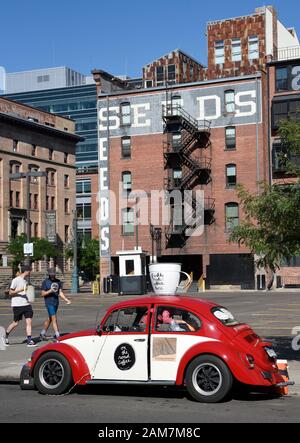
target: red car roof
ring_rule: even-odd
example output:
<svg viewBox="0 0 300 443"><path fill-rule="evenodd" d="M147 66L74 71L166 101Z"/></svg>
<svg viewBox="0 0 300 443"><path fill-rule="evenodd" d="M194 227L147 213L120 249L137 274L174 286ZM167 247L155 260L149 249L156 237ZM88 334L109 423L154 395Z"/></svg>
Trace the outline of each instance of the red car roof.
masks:
<svg viewBox="0 0 300 443"><path fill-rule="evenodd" d="M217 304L209 301L189 296L156 296L150 295L152 296L140 297L117 303L110 307L110 309L119 309L126 306L133 306L149 304L157 304L170 305L184 308L193 310L204 313L209 312L213 307L218 306Z"/></svg>

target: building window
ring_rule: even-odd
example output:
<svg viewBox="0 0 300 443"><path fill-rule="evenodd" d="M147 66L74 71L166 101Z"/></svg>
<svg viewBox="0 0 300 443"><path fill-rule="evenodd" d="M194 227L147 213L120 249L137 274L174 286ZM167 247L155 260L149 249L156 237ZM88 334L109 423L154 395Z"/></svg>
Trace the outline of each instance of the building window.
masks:
<svg viewBox="0 0 300 443"><path fill-rule="evenodd" d="M49 209L49 196L46 196L46 211L50 210Z"/></svg>
<svg viewBox="0 0 300 443"><path fill-rule="evenodd" d="M176 67L173 63L173 65L168 65L168 83L170 84L174 84L176 81Z"/></svg>
<svg viewBox="0 0 300 443"><path fill-rule="evenodd" d="M165 83L164 66L157 66L156 69L156 85L159 86L163 86Z"/></svg>
<svg viewBox="0 0 300 443"><path fill-rule="evenodd" d="M36 146L35 144L34 144L32 144L31 154L32 156L36 156L36 151L37 153Z"/></svg>
<svg viewBox="0 0 300 443"><path fill-rule="evenodd" d="M53 149L49 149L49 160L51 160L52 161L54 156L54 152Z"/></svg>
<svg viewBox="0 0 300 443"><path fill-rule="evenodd" d="M259 41L258 36L249 36L248 41L248 56L249 60L258 59L259 59Z"/></svg>
<svg viewBox="0 0 300 443"><path fill-rule="evenodd" d="M229 150L236 149L236 128L234 127L226 127L225 130L225 139L226 149Z"/></svg>
<svg viewBox="0 0 300 443"><path fill-rule="evenodd" d="M50 80L50 76L48 75L41 75L43 76L38 76L37 78L37 82L40 83L45 82L49 82Z"/></svg>
<svg viewBox="0 0 300 443"><path fill-rule="evenodd" d="M129 137L123 137L121 140L121 157L124 158L131 158L131 138Z"/></svg>
<svg viewBox="0 0 300 443"><path fill-rule="evenodd" d="M153 86L153 81L151 80L146 80L145 85L146 88L152 88Z"/></svg>
<svg viewBox="0 0 300 443"><path fill-rule="evenodd" d="M64 203L64 208L65 214L69 214L70 210L69 209L69 199L67 198L65 198Z"/></svg>
<svg viewBox="0 0 300 443"><path fill-rule="evenodd" d="M224 41L222 40L220 40L215 42L215 64L224 64L225 60L225 54Z"/></svg>
<svg viewBox="0 0 300 443"><path fill-rule="evenodd" d="M241 40L237 38L233 38L235 39L232 39L232 61L240 61L242 60L241 49Z"/></svg>
<svg viewBox="0 0 300 443"><path fill-rule="evenodd" d="M234 90L229 90L225 91L225 107L226 113L234 113L235 111L235 94Z"/></svg>
<svg viewBox="0 0 300 443"><path fill-rule="evenodd" d="M172 147L175 149L177 149L181 147L181 133L179 132L177 133L172 133Z"/></svg>
<svg viewBox="0 0 300 443"><path fill-rule="evenodd" d="M13 191L10 191L10 206L11 208L14 207L14 195Z"/></svg>
<svg viewBox="0 0 300 443"><path fill-rule="evenodd" d="M64 186L65 188L69 188L69 175L64 175Z"/></svg>
<svg viewBox="0 0 300 443"><path fill-rule="evenodd" d="M90 220L91 218L91 203L80 203L76 205L77 211L77 216L78 220Z"/></svg>
<svg viewBox="0 0 300 443"><path fill-rule="evenodd" d="M227 203L225 206L225 213L226 221L225 223L226 227L226 231L230 231L231 230L235 227L239 225L239 205L236 203Z"/></svg>
<svg viewBox="0 0 300 443"><path fill-rule="evenodd" d="M234 164L228 164L230 165L226 165L226 187L228 188L232 188L236 186L237 182L236 165Z"/></svg>
<svg viewBox="0 0 300 443"><path fill-rule="evenodd" d="M69 242L69 226L67 225L65 225L64 234L65 239L63 240L65 240L65 244L68 244Z"/></svg>
<svg viewBox="0 0 300 443"><path fill-rule="evenodd" d="M81 246L82 247L85 242L85 240L90 240L92 237L92 230L89 228L79 228L77 233L78 237L78 242Z"/></svg>
<svg viewBox="0 0 300 443"><path fill-rule="evenodd" d="M182 169L177 168L179 169L173 169L173 176L174 188L180 188L182 180Z"/></svg>
<svg viewBox="0 0 300 443"><path fill-rule="evenodd" d="M277 102L277 103L273 103L272 110L272 123L273 129L275 129L279 128L281 122L287 119L288 117L289 102Z"/></svg>
<svg viewBox="0 0 300 443"><path fill-rule="evenodd" d="M53 195L51 198L51 210L55 210L56 208L56 203L55 198Z"/></svg>
<svg viewBox="0 0 300 443"><path fill-rule="evenodd" d="M134 235L134 209L131 208L127 208L122 210L122 235Z"/></svg>
<svg viewBox="0 0 300 443"><path fill-rule="evenodd" d="M51 186L55 186L55 172L53 171L48 171L47 174L47 185Z"/></svg>
<svg viewBox="0 0 300 443"><path fill-rule="evenodd" d="M289 75L288 68L286 67L280 67L276 68L276 90L277 92L281 91L285 91L289 90Z"/></svg>
<svg viewBox="0 0 300 443"><path fill-rule="evenodd" d="M18 191L16 191L16 208L20 208L20 192Z"/></svg>
<svg viewBox="0 0 300 443"><path fill-rule="evenodd" d="M64 153L64 163L67 164L68 162L68 153Z"/></svg>
<svg viewBox="0 0 300 443"><path fill-rule="evenodd" d="M37 166L29 166L29 169L30 173L35 173L39 172L39 167ZM38 183L38 177L36 177L32 176L30 179L31 183Z"/></svg>
<svg viewBox="0 0 300 443"><path fill-rule="evenodd" d="M37 238L38 236L38 223L34 223L34 237Z"/></svg>
<svg viewBox="0 0 300 443"><path fill-rule="evenodd" d="M18 152L18 140L13 140L13 152Z"/></svg>
<svg viewBox="0 0 300 443"><path fill-rule="evenodd" d="M34 194L33 208L34 210L38 210L38 194Z"/></svg>
<svg viewBox="0 0 300 443"><path fill-rule="evenodd" d="M132 176L131 172L127 171L126 171L122 173L122 188L124 193L129 194L132 190Z"/></svg>
<svg viewBox="0 0 300 443"><path fill-rule="evenodd" d="M130 103L122 103L120 107L121 121L121 125L124 126L130 126L131 124L131 108Z"/></svg>
<svg viewBox="0 0 300 443"><path fill-rule="evenodd" d="M76 183L76 193L79 194L91 194L91 180L78 180Z"/></svg>

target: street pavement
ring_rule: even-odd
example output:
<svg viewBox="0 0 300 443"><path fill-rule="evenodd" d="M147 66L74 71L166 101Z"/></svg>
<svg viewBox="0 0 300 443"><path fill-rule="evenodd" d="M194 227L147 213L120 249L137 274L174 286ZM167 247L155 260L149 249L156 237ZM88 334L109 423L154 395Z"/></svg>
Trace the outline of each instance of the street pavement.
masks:
<svg viewBox="0 0 300 443"><path fill-rule="evenodd" d="M11 346L4 351L0 351L0 400L5 399L10 414L4 416L0 412L0 421L43 421L42 410L47 404L47 416L44 421L58 420L57 408L64 411L64 415L57 421L71 421L79 419L80 411L85 411L81 417L82 421L121 422L125 421L140 422L191 422L199 420L203 422L233 421L299 421L300 405L300 351L292 350L293 330L298 326L300 331L300 295L297 291L291 292L284 291L268 292L214 292L202 293L199 297L214 301L230 309L236 318L251 325L258 335L271 341L280 358L288 359L290 379L296 382L295 386L289 387L289 396L281 398L267 398L261 394L235 395L232 401L223 405L198 405L186 398L186 393L168 388L112 387L90 387L77 389L75 393L65 397L44 397L33 391L20 391L18 384L20 370L33 351L23 343L25 338L24 323L20 323L19 327L10 337ZM100 321L109 306L121 300L130 299L134 297L119 297L114 295L94 296L90 294L79 294L71 297L73 304L67 305L61 302L59 313L60 330L65 333L95 327ZM37 341L46 313L43 300L37 299L34 305L33 334ZM8 300L0 300L0 326L6 327L10 322L12 317L11 308ZM268 412L263 412L264 407Z"/></svg>

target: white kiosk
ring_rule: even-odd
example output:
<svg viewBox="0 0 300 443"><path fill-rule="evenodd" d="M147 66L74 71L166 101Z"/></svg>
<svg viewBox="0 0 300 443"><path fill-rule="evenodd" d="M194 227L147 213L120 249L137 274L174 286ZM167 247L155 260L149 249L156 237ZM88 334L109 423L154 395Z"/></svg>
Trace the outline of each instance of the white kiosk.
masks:
<svg viewBox="0 0 300 443"><path fill-rule="evenodd" d="M146 256L141 248L137 248L133 250L123 251L119 251L115 254L119 257L119 295L143 295L147 293L146 282Z"/></svg>

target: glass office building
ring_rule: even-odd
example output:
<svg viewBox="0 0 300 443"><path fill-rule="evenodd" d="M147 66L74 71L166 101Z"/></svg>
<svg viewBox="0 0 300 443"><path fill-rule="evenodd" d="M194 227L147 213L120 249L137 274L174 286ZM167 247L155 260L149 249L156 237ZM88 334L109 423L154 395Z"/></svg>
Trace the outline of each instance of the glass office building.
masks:
<svg viewBox="0 0 300 443"><path fill-rule="evenodd" d="M97 125L97 96L95 84L87 84L79 86L59 88L10 94L6 94L5 97L42 110L60 115L74 120L76 124L76 134L82 136L85 140L77 144L76 153L76 165L79 173L81 172L96 171L98 163L98 148Z"/></svg>

